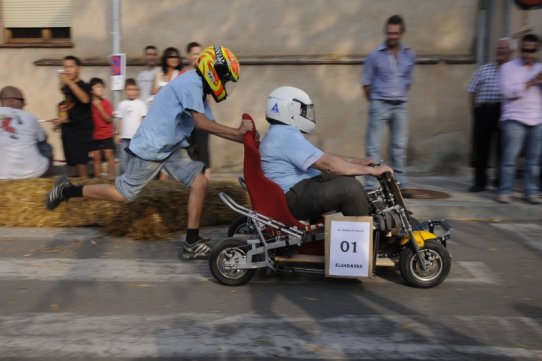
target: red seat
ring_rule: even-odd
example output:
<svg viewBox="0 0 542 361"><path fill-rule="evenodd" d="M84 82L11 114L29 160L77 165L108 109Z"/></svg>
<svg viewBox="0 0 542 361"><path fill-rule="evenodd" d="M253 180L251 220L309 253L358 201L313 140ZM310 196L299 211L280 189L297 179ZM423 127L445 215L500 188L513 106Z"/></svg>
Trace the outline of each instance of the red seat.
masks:
<svg viewBox="0 0 542 361"><path fill-rule="evenodd" d="M253 210L263 215L274 219L288 226L294 226L304 230L311 231L311 227L299 222L290 212L285 195L280 186L267 178L264 174L261 167L261 158L259 150L259 141L256 136L257 132L255 126L252 131L245 133L244 140L244 163L243 174L250 198ZM300 253L308 254L323 254L323 242L314 242L301 245ZM242 116L244 120L250 120L254 124L252 117L245 112ZM320 224L317 228L321 228L324 226Z"/></svg>
<svg viewBox="0 0 542 361"><path fill-rule="evenodd" d="M253 210L261 214L274 219L289 226L296 226L301 229L305 229L305 225L299 222L291 213L288 207L285 195L281 188L277 184L265 177L261 167L261 158L259 150L259 141L256 137L256 128L254 127L252 131L245 133L244 140L244 165L243 172L244 178L249 194ZM242 119L254 122L250 114L244 113Z"/></svg>

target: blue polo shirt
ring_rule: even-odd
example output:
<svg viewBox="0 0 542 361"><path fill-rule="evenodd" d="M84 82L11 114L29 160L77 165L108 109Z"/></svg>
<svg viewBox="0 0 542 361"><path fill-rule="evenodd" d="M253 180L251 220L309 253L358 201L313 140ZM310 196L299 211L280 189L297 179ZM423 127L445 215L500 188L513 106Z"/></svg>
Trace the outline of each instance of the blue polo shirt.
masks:
<svg viewBox="0 0 542 361"><path fill-rule="evenodd" d="M323 152L309 142L297 128L287 125L274 125L272 124L263 139L260 145L260 151L262 163L262 169L266 177L278 184L285 193L292 187L299 182L305 179L314 177L322 173L318 170L310 167L319 159L323 156Z"/></svg>
<svg viewBox="0 0 542 361"><path fill-rule="evenodd" d="M415 63L415 55L410 48L401 45L397 57L390 54L385 43L384 43L370 53L368 55L363 66L362 86L371 85L371 100L379 99L382 100L399 100L408 101L407 93L412 81L412 73Z"/></svg>
<svg viewBox="0 0 542 361"><path fill-rule="evenodd" d="M186 148L189 144L186 139L193 131L195 124L192 118L191 111L202 113L210 120L214 120L214 117L204 95L202 79L195 70L191 70L173 79L157 93L146 116L133 137L129 147L132 152L142 159L153 161L159 161L164 159L180 148Z"/></svg>

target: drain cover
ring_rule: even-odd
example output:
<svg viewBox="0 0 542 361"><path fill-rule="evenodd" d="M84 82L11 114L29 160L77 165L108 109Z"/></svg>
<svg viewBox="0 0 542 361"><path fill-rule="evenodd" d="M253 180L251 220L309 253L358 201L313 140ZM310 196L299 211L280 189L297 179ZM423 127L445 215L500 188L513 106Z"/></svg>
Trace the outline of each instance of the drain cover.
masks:
<svg viewBox="0 0 542 361"><path fill-rule="evenodd" d="M422 189L409 189L411 188L402 190L403 196L404 198L415 199L445 199L451 197L449 193L439 191Z"/></svg>

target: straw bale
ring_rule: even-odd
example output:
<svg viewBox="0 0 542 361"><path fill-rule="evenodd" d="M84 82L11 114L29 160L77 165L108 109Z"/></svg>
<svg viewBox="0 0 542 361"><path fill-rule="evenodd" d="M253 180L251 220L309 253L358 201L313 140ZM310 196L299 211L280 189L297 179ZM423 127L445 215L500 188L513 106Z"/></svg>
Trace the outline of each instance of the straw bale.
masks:
<svg viewBox="0 0 542 361"><path fill-rule="evenodd" d="M102 226L109 234L117 236L126 236L142 240L171 238L175 233L186 229L187 217L187 202L189 189L172 180L150 182L135 201L123 204L114 202L80 198L71 198L68 202L64 202L54 211L46 210L45 199L54 182L54 177L26 180L0 180L0 226L51 227ZM218 196L219 192L225 192L240 204L248 206L249 202L248 195L235 181L210 181L201 221L201 227L228 224L238 215L222 203ZM101 179L97 180L93 179L82 181L75 178L71 180L75 184L84 184L105 182Z"/></svg>

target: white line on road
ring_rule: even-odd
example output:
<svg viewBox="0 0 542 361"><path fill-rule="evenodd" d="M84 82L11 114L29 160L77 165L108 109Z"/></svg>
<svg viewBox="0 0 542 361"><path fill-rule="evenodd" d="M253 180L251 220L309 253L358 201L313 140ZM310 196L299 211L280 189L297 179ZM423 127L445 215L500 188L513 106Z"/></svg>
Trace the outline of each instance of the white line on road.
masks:
<svg viewBox="0 0 542 361"><path fill-rule="evenodd" d="M479 284L496 284L498 283L493 271L483 262L477 262L457 261L453 264L455 269L458 266L461 270L455 270L455 277L450 277L444 282L472 283Z"/></svg>
<svg viewBox="0 0 542 361"><path fill-rule="evenodd" d="M26 280L49 281L69 280L74 281L138 282L177 282L181 280L207 280L212 278L207 261L173 262L162 260L103 259L45 258L40 259L18 258L0 258L0 280ZM492 275L491 271L483 262L467 262L462 261L454 263L451 274L445 282L480 284L497 284L496 280ZM252 282L273 282L277 280L269 277L260 277ZM389 282L377 277L374 281L379 282Z"/></svg>
<svg viewBox="0 0 542 361"><path fill-rule="evenodd" d="M526 346L527 340L515 339L493 340L480 337L486 330L506 327L510 334L521 334L528 322L540 324L540 320L521 317L468 317L444 316L436 317L430 321L424 316L347 316L318 319L310 317L291 315L261 315L190 314L90 316L70 313L23 314L0 317L0 348L3 357L42 358L100 357L109 359L120 357L181 357L186 358L197 357L234 359L238 357L251 357L315 359L376 359L399 360L407 359L432 360L438 355L439 360L490 359L517 359L538 360L542 358L542 349ZM528 342L533 343L542 336L539 328ZM434 334L428 336L423 333L429 326Z"/></svg>
<svg viewBox="0 0 542 361"><path fill-rule="evenodd" d="M515 224L509 223L496 223L491 225L496 228L510 232L513 237L516 238L518 237L523 240L531 247L540 252L542 252L542 225L538 224L526 223L528 224L522 223Z"/></svg>
<svg viewBox="0 0 542 361"><path fill-rule="evenodd" d="M0 280L33 280L48 281L65 280L88 281L114 281L125 282L136 281L159 282L174 282L185 279L206 279L211 276L209 271L207 262L174 262L155 260L105 259L83 259L61 258L29 259L11 258L0 259Z"/></svg>

